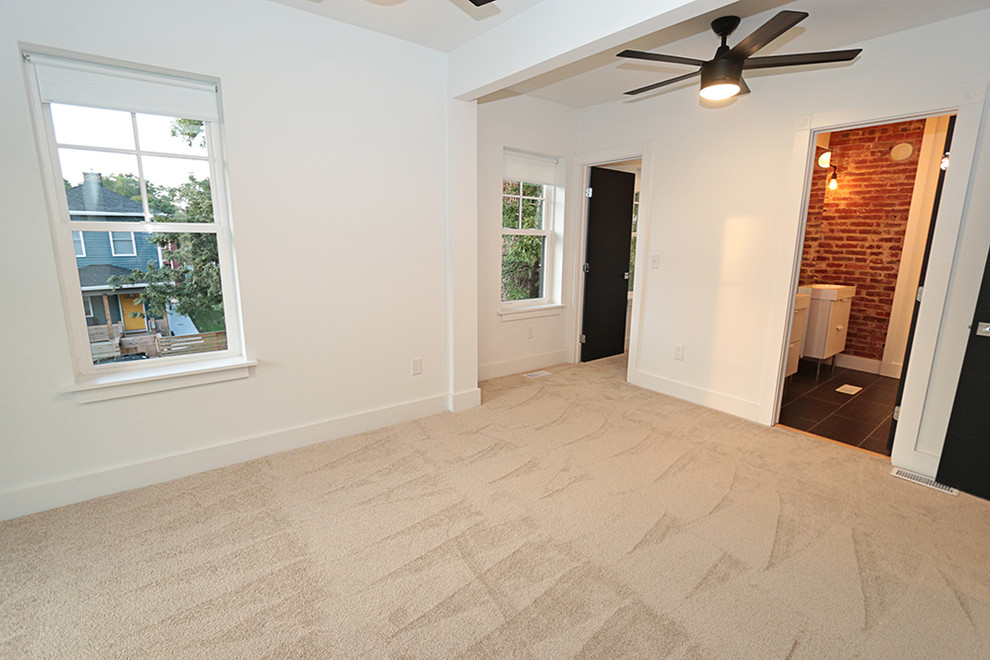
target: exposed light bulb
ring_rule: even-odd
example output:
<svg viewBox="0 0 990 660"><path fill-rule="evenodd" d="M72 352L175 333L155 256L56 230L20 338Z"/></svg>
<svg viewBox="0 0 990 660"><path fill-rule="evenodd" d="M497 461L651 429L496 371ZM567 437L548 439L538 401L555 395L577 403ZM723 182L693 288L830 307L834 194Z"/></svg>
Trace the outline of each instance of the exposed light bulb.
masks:
<svg viewBox="0 0 990 660"><path fill-rule="evenodd" d="M735 83L720 83L705 87L700 90L700 96L707 100L716 101L725 100L738 94L741 89L740 85Z"/></svg>
<svg viewBox="0 0 990 660"><path fill-rule="evenodd" d="M945 171L949 168L950 162L950 156L949 152L945 152L941 160L940 165L940 170Z"/></svg>
<svg viewBox="0 0 990 660"><path fill-rule="evenodd" d="M838 186L837 181L837 166L831 166L831 174L830 179L827 187L831 190L836 190Z"/></svg>

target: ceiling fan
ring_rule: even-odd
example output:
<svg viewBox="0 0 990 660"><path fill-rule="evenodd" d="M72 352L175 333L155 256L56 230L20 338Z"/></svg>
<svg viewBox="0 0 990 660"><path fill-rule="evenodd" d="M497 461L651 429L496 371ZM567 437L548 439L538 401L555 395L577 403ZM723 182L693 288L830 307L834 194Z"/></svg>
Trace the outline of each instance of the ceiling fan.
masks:
<svg viewBox="0 0 990 660"><path fill-rule="evenodd" d="M626 92L627 95L636 95L679 82L700 74L701 78L700 96L709 100L724 100L741 93L745 94L750 91L742 77L742 70L848 61L854 59L863 49L855 49L757 57L752 55L807 17L809 13L785 10L778 13L758 29L731 48L727 44L727 37L739 26L740 18L736 16L723 16L712 21L711 28L722 40L712 59L707 61L685 57L633 50L625 50L617 54L621 57L699 66L696 71Z"/></svg>

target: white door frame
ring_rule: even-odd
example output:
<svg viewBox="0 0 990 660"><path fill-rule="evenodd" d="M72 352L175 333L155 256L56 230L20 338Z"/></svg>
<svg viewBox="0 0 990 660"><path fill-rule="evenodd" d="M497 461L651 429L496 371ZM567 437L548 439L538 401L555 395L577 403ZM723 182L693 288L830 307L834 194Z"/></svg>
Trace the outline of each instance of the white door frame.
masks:
<svg viewBox="0 0 990 660"><path fill-rule="evenodd" d="M571 232L570 253L575 256L570 265L571 276L574 285L571 289L572 328L571 333L570 360L573 364L580 362L580 338L584 307L584 280L582 267L585 261L586 253L587 222L589 203L584 191L589 186L591 167L640 158L642 163L636 255L627 375L633 373L638 362L639 326L641 314L642 289L645 285L644 264L642 260L643 249L648 245L650 204L650 186L653 163L653 141L644 143L624 146L580 154L576 157L573 178L568 187L580 196L580 204L575 204L577 214L571 218L571 224L576 230Z"/></svg>
<svg viewBox="0 0 990 660"><path fill-rule="evenodd" d="M980 283L961 275L978 264L982 268L990 241L990 224L983 219L990 211L990 192L977 185L969 186L973 169L979 165L990 166L990 140L980 140L986 96L984 88L974 88L950 94L940 93L906 104L896 98L880 99L872 106L845 109L797 118L792 160L795 177L790 184L792 201L797 202L801 220L793 237L794 255L789 286L779 288L775 327L782 329L779 339L778 370L768 370L767 393L774 402L772 422L779 417L791 308L797 285L806 223L812 160L809 155L818 133L948 114L957 114L950 173L946 176L925 284L925 294L919 312L908 372L904 375L904 390L891 460L894 465L935 477L967 336L969 320Z"/></svg>

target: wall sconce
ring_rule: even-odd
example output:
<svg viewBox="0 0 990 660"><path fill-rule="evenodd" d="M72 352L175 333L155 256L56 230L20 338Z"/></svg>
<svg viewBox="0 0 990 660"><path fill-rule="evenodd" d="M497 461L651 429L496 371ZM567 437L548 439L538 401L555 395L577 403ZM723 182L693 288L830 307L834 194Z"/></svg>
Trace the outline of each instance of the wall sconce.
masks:
<svg viewBox="0 0 990 660"><path fill-rule="evenodd" d="M837 168L834 164L831 167L831 173L828 185L829 190L836 190L838 186L837 181Z"/></svg>
<svg viewBox="0 0 990 660"><path fill-rule="evenodd" d="M940 163L940 170L945 171L949 168L950 162L950 152L944 152L943 156Z"/></svg>
<svg viewBox="0 0 990 660"><path fill-rule="evenodd" d="M821 154L818 159L818 165L823 168L830 168L830 161L832 153L830 150L827 150Z"/></svg>

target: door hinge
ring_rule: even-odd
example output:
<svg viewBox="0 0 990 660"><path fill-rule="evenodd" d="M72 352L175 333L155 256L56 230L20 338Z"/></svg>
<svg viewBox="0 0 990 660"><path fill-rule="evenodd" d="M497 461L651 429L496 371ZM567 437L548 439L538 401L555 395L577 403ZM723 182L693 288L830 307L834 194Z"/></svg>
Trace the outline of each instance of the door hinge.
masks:
<svg viewBox="0 0 990 660"><path fill-rule="evenodd" d="M892 418L895 422L899 419L900 407L899 405L894 407L892 415Z"/></svg>
<svg viewBox="0 0 990 660"><path fill-rule="evenodd" d="M586 273L590 272L590 267L589 263L584 263L582 269L584 273Z"/></svg>
<svg viewBox="0 0 990 660"><path fill-rule="evenodd" d="M924 287L919 285L916 296L916 300L917 302L921 302L922 300Z"/></svg>
<svg viewBox="0 0 990 660"><path fill-rule="evenodd" d="M585 344L586 342L586 336L585 334L581 334L579 338L579 341L581 344Z"/></svg>
<svg viewBox="0 0 990 660"><path fill-rule="evenodd" d="M593 190L591 187L587 187L585 191L585 196L590 199L593 195Z"/></svg>

